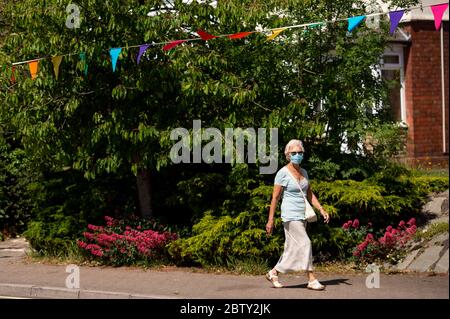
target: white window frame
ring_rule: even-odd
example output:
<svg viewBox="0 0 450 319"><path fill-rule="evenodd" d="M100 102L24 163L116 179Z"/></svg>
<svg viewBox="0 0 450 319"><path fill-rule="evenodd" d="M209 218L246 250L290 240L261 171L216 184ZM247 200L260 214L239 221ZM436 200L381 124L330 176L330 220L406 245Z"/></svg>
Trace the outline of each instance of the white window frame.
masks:
<svg viewBox="0 0 450 319"><path fill-rule="evenodd" d="M394 64L386 63L382 60L380 64L380 76L382 70L400 70L400 104L401 122L407 125L406 102L405 80L404 61L404 46L400 44L390 44L386 49L383 56L386 55L394 55L399 57L399 62Z"/></svg>

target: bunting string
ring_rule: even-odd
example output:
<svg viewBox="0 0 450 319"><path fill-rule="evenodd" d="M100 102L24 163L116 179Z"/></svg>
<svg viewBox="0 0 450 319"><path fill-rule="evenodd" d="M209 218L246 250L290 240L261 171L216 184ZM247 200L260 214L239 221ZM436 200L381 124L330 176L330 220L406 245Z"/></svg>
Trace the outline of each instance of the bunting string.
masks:
<svg viewBox="0 0 450 319"><path fill-rule="evenodd" d="M319 22L308 23L255 31L247 31L230 34L212 35L203 30L197 30L198 38L193 38L153 43L111 48L109 50L113 72L116 72L116 66L122 49L140 48L136 58L138 66L142 57L148 48L160 45L163 45L162 50L167 51L171 50L183 43L195 41L207 41L219 38L240 39L245 38L254 33L260 33L269 34L265 41L272 41L284 31L289 29L304 28L311 28L323 25L347 21L348 25L346 31L351 32L360 25L363 21L369 17L374 17L388 14L390 22L390 34L393 35L403 17L406 10L410 11L430 7L434 17L436 30L440 29L443 16L448 7L448 3L431 5L424 5L387 12L380 12L346 18L327 20ZM87 77L88 67L88 62L85 52L77 53L64 54L53 56L48 56L12 63L12 76L11 80L15 82L14 73L14 68L19 65L28 64L31 78L35 79L37 75L39 66L39 61L49 59L51 59L56 80L58 78L60 65L64 57L78 55L84 67L84 73Z"/></svg>

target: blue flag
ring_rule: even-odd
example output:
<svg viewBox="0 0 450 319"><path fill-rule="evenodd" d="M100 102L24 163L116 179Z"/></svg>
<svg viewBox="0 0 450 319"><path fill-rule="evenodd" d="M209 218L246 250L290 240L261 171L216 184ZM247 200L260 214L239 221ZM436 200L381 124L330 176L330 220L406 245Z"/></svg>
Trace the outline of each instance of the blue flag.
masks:
<svg viewBox="0 0 450 319"><path fill-rule="evenodd" d="M364 20L366 16L364 14L363 16L359 16L348 18L348 31L351 32Z"/></svg>
<svg viewBox="0 0 450 319"><path fill-rule="evenodd" d="M110 51L111 58L112 60L112 64L113 72L115 72L117 60L118 60L118 57L122 50L122 48L111 48Z"/></svg>

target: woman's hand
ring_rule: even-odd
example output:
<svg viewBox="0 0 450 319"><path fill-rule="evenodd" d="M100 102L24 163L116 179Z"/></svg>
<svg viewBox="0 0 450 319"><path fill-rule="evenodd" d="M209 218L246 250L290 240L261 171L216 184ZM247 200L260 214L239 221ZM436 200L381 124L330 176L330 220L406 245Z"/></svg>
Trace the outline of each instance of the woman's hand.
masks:
<svg viewBox="0 0 450 319"><path fill-rule="evenodd" d="M320 212L321 214L324 219L324 223L328 223L330 219L330 217L328 213L323 209L321 209Z"/></svg>
<svg viewBox="0 0 450 319"><path fill-rule="evenodd" d="M273 220L269 220L266 225L266 233L269 237L272 233L273 229L273 224L274 224Z"/></svg>

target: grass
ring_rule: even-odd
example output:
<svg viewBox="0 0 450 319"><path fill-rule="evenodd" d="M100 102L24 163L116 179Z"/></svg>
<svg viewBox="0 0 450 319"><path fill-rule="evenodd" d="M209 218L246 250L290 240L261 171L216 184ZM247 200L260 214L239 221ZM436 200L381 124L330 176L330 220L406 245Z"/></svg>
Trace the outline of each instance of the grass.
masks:
<svg viewBox="0 0 450 319"><path fill-rule="evenodd" d="M66 249L62 250L48 251L41 251L31 250L28 254L27 252L27 257L32 261L54 264L92 264L86 260L82 255L78 247L75 242L71 242L67 244Z"/></svg>
<svg viewBox="0 0 450 319"><path fill-rule="evenodd" d="M415 168L417 169L411 169L411 172L413 176L420 176L439 177L443 177L448 178L449 174L449 169L419 169Z"/></svg>
<svg viewBox="0 0 450 319"><path fill-rule="evenodd" d="M438 223L432 224L428 227L422 231L418 232L416 232L415 237L415 239L419 240L421 239L430 240L435 236L441 234L450 232L449 231L449 224L445 222L440 222Z"/></svg>

